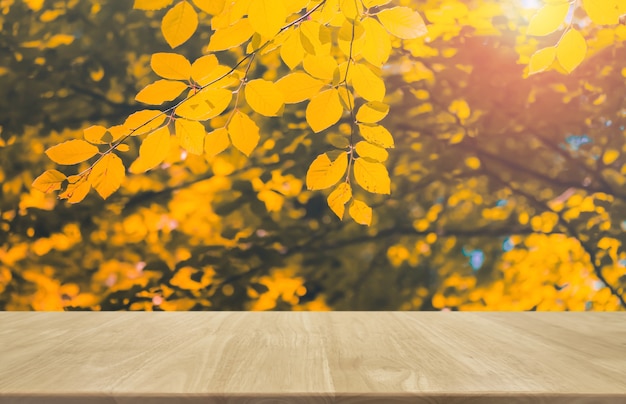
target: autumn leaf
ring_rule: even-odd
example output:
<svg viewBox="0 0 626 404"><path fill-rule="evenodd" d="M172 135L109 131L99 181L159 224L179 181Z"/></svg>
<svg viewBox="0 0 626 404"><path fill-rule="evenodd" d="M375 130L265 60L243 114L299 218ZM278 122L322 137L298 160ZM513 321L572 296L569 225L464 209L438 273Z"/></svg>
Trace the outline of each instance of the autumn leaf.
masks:
<svg viewBox="0 0 626 404"><path fill-rule="evenodd" d="M364 139L373 144L385 148L394 148L394 141L392 136L387 129L380 125L358 124L360 134Z"/></svg>
<svg viewBox="0 0 626 404"><path fill-rule="evenodd" d="M179 118L175 122L175 133L181 147L191 154L200 155L204 152L204 139L206 132L204 127L200 122Z"/></svg>
<svg viewBox="0 0 626 404"><path fill-rule="evenodd" d="M569 1L565 0L557 0L548 3L538 10L531 20L527 31L527 35L545 36L557 30L564 21L570 7Z"/></svg>
<svg viewBox="0 0 626 404"><path fill-rule="evenodd" d="M372 18L366 18L361 23L365 32L363 37L364 39L361 51L361 54L366 61L377 67L382 67L383 64L386 63L391 53L392 47L389 35L379 22Z"/></svg>
<svg viewBox="0 0 626 404"><path fill-rule="evenodd" d="M318 156L312 163L307 171L306 178L306 185L308 190L319 190L329 188L338 182L345 174L348 164L348 158L347 153L341 153L334 162L330 160L329 156L325 153Z"/></svg>
<svg viewBox="0 0 626 404"><path fill-rule="evenodd" d="M131 114L124 122L123 126L128 129L128 134L135 136L143 135L152 131L160 126L165 122L166 114L158 110L143 110Z"/></svg>
<svg viewBox="0 0 626 404"><path fill-rule="evenodd" d="M534 53L531 57L529 63L529 75L530 75L544 71L551 67L556 57L556 51L555 47L548 47L539 50Z"/></svg>
<svg viewBox="0 0 626 404"><path fill-rule="evenodd" d="M218 70L219 62L217 58L214 54L209 54L196 59L191 66L191 76L194 81L202 86L207 85L220 78L223 74L227 73L230 69L226 71L225 67Z"/></svg>
<svg viewBox="0 0 626 404"><path fill-rule="evenodd" d="M319 132L337 123L343 114L343 108L339 99L339 92L335 89L330 89L322 92L313 97L307 106L306 111L306 118L307 122L314 132Z"/></svg>
<svg viewBox="0 0 626 404"><path fill-rule="evenodd" d="M584 9L589 17L595 24L604 25L619 24L620 14L624 12L626 7L622 6L620 10L620 2L623 0L583 0L582 3Z"/></svg>
<svg viewBox="0 0 626 404"><path fill-rule="evenodd" d="M385 85L381 77L373 72L371 69L364 64L360 63L355 63L352 68L352 84L355 90L360 96L369 101L376 101L381 102L385 95Z"/></svg>
<svg viewBox="0 0 626 404"><path fill-rule="evenodd" d="M93 167L89 175L89 181L93 187L103 199L107 199L112 194L119 188L125 177L125 168L121 159L117 155L110 153L101 158Z"/></svg>
<svg viewBox="0 0 626 404"><path fill-rule="evenodd" d="M277 34L284 24L287 17L287 11L283 0L255 0L250 3L248 11L248 18L253 29L264 37L270 38Z"/></svg>
<svg viewBox="0 0 626 404"><path fill-rule="evenodd" d="M194 5L203 11L210 15L216 15L220 14L223 10L225 5L225 1L223 0L215 1L217 0L193 0Z"/></svg>
<svg viewBox="0 0 626 404"><path fill-rule="evenodd" d="M303 63L303 69L313 77L329 81L333 79L333 76L337 68L337 62L335 58L330 55L312 55L308 54L304 56Z"/></svg>
<svg viewBox="0 0 626 404"><path fill-rule="evenodd" d="M355 20L362 15L364 10L363 5L361 1L349 0L339 0L340 9L344 16L349 20Z"/></svg>
<svg viewBox="0 0 626 404"><path fill-rule="evenodd" d="M275 83L278 89L283 94L285 103L298 103L303 101L309 99L319 93L324 84L322 81L318 80L303 72L296 72L286 75L280 79Z"/></svg>
<svg viewBox="0 0 626 404"><path fill-rule="evenodd" d="M343 219L345 211L345 205L352 197L352 190L350 184L346 182L342 182L330 193L327 199L328 204L332 211L337 215L339 219Z"/></svg>
<svg viewBox="0 0 626 404"><path fill-rule="evenodd" d="M162 53L156 53L152 55L150 64L153 71L162 78L174 80L188 80L191 74L191 63L182 55L174 53Z"/></svg>
<svg viewBox="0 0 626 404"><path fill-rule="evenodd" d="M83 133L84 138L89 142L95 144L106 144L107 142L103 140L107 130L106 128L100 125L92 125L84 130Z"/></svg>
<svg viewBox="0 0 626 404"><path fill-rule="evenodd" d="M383 164L376 162L370 162L363 158L357 158L354 162L354 174L356 182L364 189L373 193L386 194L390 194L390 179L386 168Z"/></svg>
<svg viewBox="0 0 626 404"><path fill-rule="evenodd" d="M559 42L556 48L556 58L561 66L570 74L585 58L587 50L587 45L585 40L581 33L574 29L569 29L564 35Z"/></svg>
<svg viewBox="0 0 626 404"><path fill-rule="evenodd" d="M300 64L303 60L305 52L302 43L300 39L300 35L299 28L295 28L294 30L290 32L280 48L280 54L281 58L286 65L292 70Z"/></svg>
<svg viewBox="0 0 626 404"><path fill-rule="evenodd" d="M428 31L422 17L416 12L407 7L392 7L394 8L385 9L377 13L376 15L380 22L387 31L398 38L405 39L413 39L427 34Z"/></svg>
<svg viewBox="0 0 626 404"><path fill-rule="evenodd" d="M67 165L72 165L80 163L93 157L99 153L99 149L95 146L83 140L76 139L74 140L70 140L54 146L46 150L46 155L52 160L58 164Z"/></svg>
<svg viewBox="0 0 626 404"><path fill-rule="evenodd" d="M162 79L150 84L143 89L136 95L135 100L144 103L154 105L159 105L167 101L171 101L177 98L187 88L187 84L180 81L173 81Z"/></svg>
<svg viewBox="0 0 626 404"><path fill-rule="evenodd" d="M170 132L167 125L156 130L147 136L142 142L139 151L139 157L133 162L129 168L130 173L140 173L145 172L159 165L167 156L170 150Z"/></svg>
<svg viewBox="0 0 626 404"><path fill-rule="evenodd" d="M68 183L67 187L64 191L59 194L59 199L66 199L68 203L75 204L81 202L88 194L91 189L91 185L85 176L80 176L76 175L68 177Z"/></svg>
<svg viewBox="0 0 626 404"><path fill-rule="evenodd" d="M349 212L350 216L354 219L356 223L369 226L371 225L372 217L372 208L363 202L359 200L355 199L352 203L349 208Z"/></svg>
<svg viewBox="0 0 626 404"><path fill-rule="evenodd" d="M184 43L193 35L197 28L198 24L198 16L192 5L186 1L181 1L171 8L168 11L163 18L161 25L162 32L165 39L172 49Z"/></svg>
<svg viewBox="0 0 626 404"><path fill-rule="evenodd" d="M66 176L62 173L53 169L49 169L51 170L47 170L35 179L32 184L32 187L42 192L47 193L55 191L61 189L61 184L66 180Z"/></svg>
<svg viewBox="0 0 626 404"><path fill-rule="evenodd" d="M208 88L181 103L175 110L177 115L186 119L204 121L219 116L229 105L232 99L232 92L225 89L216 89Z"/></svg>
<svg viewBox="0 0 626 404"><path fill-rule="evenodd" d="M366 103L361 106L357 112L356 117L357 121L363 123L374 123L378 122L387 116L389 109L389 105L379 102L375 101L371 101Z"/></svg>
<svg viewBox="0 0 626 404"><path fill-rule="evenodd" d="M247 18L245 18L240 20L231 26L217 30L211 35L208 47L208 51L218 51L230 49L240 45L249 39L254 33L254 29Z"/></svg>
<svg viewBox="0 0 626 404"><path fill-rule="evenodd" d="M226 149L231 143L229 138L227 128L219 128L209 133L205 136L204 148L205 152L208 157L212 157L220 153Z"/></svg>
<svg viewBox="0 0 626 404"><path fill-rule="evenodd" d="M256 147L260 138L259 129L255 122L245 114L238 110L233 113L232 118L227 127L228 132L233 146L247 156L249 156Z"/></svg>
<svg viewBox="0 0 626 404"><path fill-rule="evenodd" d="M246 83L245 88L245 98L251 108L256 112L265 116L276 116L282 113L282 111L284 104L284 95L278 88L275 83L261 79L255 79Z"/></svg>
<svg viewBox="0 0 626 404"><path fill-rule="evenodd" d="M358 155L361 157L379 162L383 162L387 160L388 156L388 152L384 148L365 141L361 141L356 144L355 149Z"/></svg>

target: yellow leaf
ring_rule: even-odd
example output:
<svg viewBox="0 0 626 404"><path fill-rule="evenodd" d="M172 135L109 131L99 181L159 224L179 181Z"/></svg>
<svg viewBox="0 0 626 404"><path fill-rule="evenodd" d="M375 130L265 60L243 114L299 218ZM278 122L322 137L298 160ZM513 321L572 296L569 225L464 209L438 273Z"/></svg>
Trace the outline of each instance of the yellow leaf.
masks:
<svg viewBox="0 0 626 404"><path fill-rule="evenodd" d="M342 182L331 192L327 199L328 204L332 211L342 220L345 212L345 205L352 197L352 190L348 182Z"/></svg>
<svg viewBox="0 0 626 404"><path fill-rule="evenodd" d="M143 110L131 114L126 120L123 125L128 131L127 133L133 136L143 135L152 131L162 125L166 118L166 114L158 110Z"/></svg>
<svg viewBox="0 0 626 404"><path fill-rule="evenodd" d="M103 199L106 199L119 188L125 177L125 168L122 161L117 155L111 153L102 157L93 167L89 175L89 181Z"/></svg>
<svg viewBox="0 0 626 404"><path fill-rule="evenodd" d="M306 176L306 185L308 190L319 190L329 188L338 182L345 174L348 164L348 158L347 153L342 152L333 163L326 153L320 155L313 161L308 170Z"/></svg>
<svg viewBox="0 0 626 404"><path fill-rule="evenodd" d="M211 15L216 15L222 12L224 8L225 4L225 0L193 0L193 3L201 10Z"/></svg>
<svg viewBox="0 0 626 404"><path fill-rule="evenodd" d="M234 24L230 26L216 30L210 37L208 48L209 51L217 51L226 50L240 45L249 39L253 35L254 30L247 18L245 18L238 21Z"/></svg>
<svg viewBox="0 0 626 404"><path fill-rule="evenodd" d="M287 9L288 14L291 14L299 12L308 6L310 2L310 0L284 0L285 6Z"/></svg>
<svg viewBox="0 0 626 404"><path fill-rule="evenodd" d="M455 115L462 121L468 119L471 113L470 108L466 101L462 99L457 99L452 102L449 107L448 110Z"/></svg>
<svg viewBox="0 0 626 404"><path fill-rule="evenodd" d="M366 190L373 193L386 194L390 194L390 178L387 169L383 164L376 162L370 162L363 158L357 158L354 162L354 176L357 183Z"/></svg>
<svg viewBox="0 0 626 404"><path fill-rule="evenodd" d="M214 54L210 54L201 57L195 60L191 67L191 76L194 81L202 86L212 82L222 76L214 76L213 71L218 67L219 63L217 58Z"/></svg>
<svg viewBox="0 0 626 404"><path fill-rule="evenodd" d="M367 18L361 23L365 31L361 54L366 61L377 67L381 67L388 59L391 53L392 46L389 35L379 22L372 18Z"/></svg>
<svg viewBox="0 0 626 404"><path fill-rule="evenodd" d="M357 112L356 117L356 121L364 123L375 123L381 120L388 114L389 110L389 106L381 102L373 101L365 103L361 106Z"/></svg>
<svg viewBox="0 0 626 404"><path fill-rule="evenodd" d="M141 144L139 151L139 156L130 166L129 171L136 174L145 172L159 165L168 156L170 149L170 132L167 126L158 129L146 137Z"/></svg>
<svg viewBox="0 0 626 404"><path fill-rule="evenodd" d="M299 27L290 32L280 48L280 54L281 58L286 65L292 70L298 65L302 62L305 52L301 42Z"/></svg>
<svg viewBox="0 0 626 404"><path fill-rule="evenodd" d="M145 10L149 11L162 9L170 5L173 0L135 0L133 7L135 9Z"/></svg>
<svg viewBox="0 0 626 404"><path fill-rule="evenodd" d="M223 65L219 65L210 71L206 71L201 77L199 73L195 75L194 81L204 87L209 86L217 88L225 88L234 84L239 84L240 81L237 77L237 73L232 71L230 67Z"/></svg>
<svg viewBox="0 0 626 404"><path fill-rule="evenodd" d="M177 115L187 119L204 121L215 117L221 114L229 105L232 99L232 92L225 89L217 89L207 88L182 103L175 111Z"/></svg>
<svg viewBox="0 0 626 404"><path fill-rule="evenodd" d="M355 59L355 57L361 54L365 38L365 30L360 22L356 21L350 21L346 20L338 32L337 45L346 56L351 56L351 59ZM388 36L385 30L382 31Z"/></svg>
<svg viewBox="0 0 626 404"><path fill-rule="evenodd" d="M392 136L388 130L380 125L358 124L359 130L362 137L369 142L381 147L386 148L394 148L394 141Z"/></svg>
<svg viewBox="0 0 626 404"><path fill-rule="evenodd" d="M283 93L285 103L298 103L310 98L318 94L324 84L324 83L303 72L295 72L284 76L276 82L276 87Z"/></svg>
<svg viewBox="0 0 626 404"><path fill-rule="evenodd" d="M538 10L531 20L527 32L528 35L542 36L547 35L557 30L564 21L570 7L570 3L566 0L556 2L548 3Z"/></svg>
<svg viewBox="0 0 626 404"><path fill-rule="evenodd" d="M343 107L346 111L351 112L355 105L354 96L352 92L347 90L345 86L341 86L336 90L338 90L340 101Z"/></svg>
<svg viewBox="0 0 626 404"><path fill-rule="evenodd" d="M248 17L253 28L257 32L263 37L270 38L276 35L285 23L287 16L287 11L283 0L256 0L252 1L248 10Z"/></svg>
<svg viewBox="0 0 626 404"><path fill-rule="evenodd" d="M181 147L192 154L201 155L204 150L204 138L206 134L205 128L200 122L179 118L175 122L175 133Z"/></svg>
<svg viewBox="0 0 626 404"><path fill-rule="evenodd" d="M47 170L35 179L32 184L32 187L42 192L47 193L55 191L60 189L62 182L68 178L64 174L56 170L52 169L51 170Z"/></svg>
<svg viewBox="0 0 626 404"><path fill-rule="evenodd" d="M363 14L363 6L361 0L340 0L339 3L341 11L347 19L351 20L355 20Z"/></svg>
<svg viewBox="0 0 626 404"><path fill-rule="evenodd" d="M47 156L57 164L67 165L71 165L83 162L98 154L99 150L97 147L83 140L77 139L73 139L51 147L45 152Z"/></svg>
<svg viewBox="0 0 626 404"><path fill-rule="evenodd" d="M413 39L427 34L427 28L421 16L415 11L407 7L394 7L392 8L384 9L376 14L380 22L387 31L398 38L405 39Z"/></svg>
<svg viewBox="0 0 626 404"><path fill-rule="evenodd" d="M306 53L313 55L328 55L331 49L332 41L331 33L329 28L315 21L308 20L301 23L299 29L302 46Z"/></svg>
<svg viewBox="0 0 626 404"><path fill-rule="evenodd" d="M168 11L163 18L161 25L162 32L165 39L172 49L184 43L193 35L197 28L198 24L198 16L192 5L185 1L181 1L170 9Z"/></svg>
<svg viewBox="0 0 626 404"><path fill-rule="evenodd" d="M303 63L303 67L305 71L314 77L325 80L332 80L334 72L337 68L337 63L335 58L329 55L312 55L308 54L304 56Z"/></svg>
<svg viewBox="0 0 626 404"><path fill-rule="evenodd" d="M338 91L335 89L330 89L320 93L313 97L307 106L306 111L306 118L307 122L314 132L317 133L337 123L343 114L343 108L340 101Z"/></svg>
<svg viewBox="0 0 626 404"><path fill-rule="evenodd" d="M245 88L245 98L250 107L256 112L265 116L276 116L282 113L284 102L284 98L283 94L278 88L275 83L261 79L255 79L246 83Z"/></svg>
<svg viewBox="0 0 626 404"><path fill-rule="evenodd" d="M529 75L530 75L544 71L550 67L553 63L556 57L556 51L555 47L549 47L538 50L531 57L529 63Z"/></svg>
<svg viewBox="0 0 626 404"><path fill-rule="evenodd" d="M128 134L128 128L127 128L123 125L116 125L109 128L108 129L108 134L103 138L107 143L111 143L116 141L120 139Z"/></svg>
<svg viewBox="0 0 626 404"><path fill-rule="evenodd" d="M326 0L322 7L312 14L311 15L311 19L315 21L325 25L336 26L341 26L346 17L341 13L340 9L339 0Z"/></svg>
<svg viewBox="0 0 626 404"><path fill-rule="evenodd" d="M356 223L369 226L371 225L372 217L372 209L368 205L363 202L359 200L355 199L352 203L349 208L349 213L350 215Z"/></svg>
<svg viewBox="0 0 626 404"><path fill-rule="evenodd" d="M236 110L233 115L231 120L228 125L227 129L233 146L247 156L249 156L256 147L260 138L259 129L255 122L245 114L238 110Z"/></svg>
<svg viewBox="0 0 626 404"><path fill-rule="evenodd" d="M574 29L570 29L560 40L556 48L556 57L562 67L569 73L573 71L585 58L587 50L587 45L585 40L581 33Z"/></svg>
<svg viewBox="0 0 626 404"><path fill-rule="evenodd" d="M102 140L108 130L104 127L99 125L94 125L85 129L83 132L84 137L88 142L96 144L104 144L109 143Z"/></svg>
<svg viewBox="0 0 626 404"><path fill-rule="evenodd" d="M602 160L605 165L609 165L614 162L616 161L619 156L619 151L614 149L611 149L606 151L603 155Z"/></svg>
<svg viewBox="0 0 626 404"><path fill-rule="evenodd" d="M360 157L368 158L379 162L383 162L387 160L388 156L388 152L384 148L365 141L361 141L356 144L355 148L357 153Z"/></svg>
<svg viewBox="0 0 626 404"><path fill-rule="evenodd" d="M81 202L87 195L91 189L91 185L84 176L80 176L70 176L68 179L69 183L67 187L63 192L59 194L59 199L66 199L69 203L73 204Z"/></svg>
<svg viewBox="0 0 626 404"><path fill-rule="evenodd" d="M159 105L167 101L171 101L178 97L187 87L187 85L180 81L172 81L163 79L155 82L147 86L138 93L135 98L136 101L153 105Z"/></svg>
<svg viewBox="0 0 626 404"><path fill-rule="evenodd" d="M385 95L385 86L383 80L368 67L364 64L357 63L352 66L352 84L356 92L363 98L369 101L382 101Z"/></svg>
<svg viewBox="0 0 626 404"><path fill-rule="evenodd" d="M207 134L205 138L204 148L205 152L208 157L212 157L220 153L226 149L230 144L230 140L228 136L228 131L224 128L219 128Z"/></svg>
<svg viewBox="0 0 626 404"><path fill-rule="evenodd" d="M625 11L621 8L619 4L621 0L583 0L582 4L588 16L595 24L604 25L609 25L618 24L619 22L620 14Z"/></svg>
<svg viewBox="0 0 626 404"><path fill-rule="evenodd" d="M151 56L151 67L154 72L162 78L176 80L188 80L191 74L191 64L185 57L179 54L171 53L156 53Z"/></svg>
<svg viewBox="0 0 626 404"><path fill-rule="evenodd" d="M238 1L227 0L221 12L210 19L212 29L215 30L225 28L234 24L242 18L247 12L247 10L252 0L236 0Z"/></svg>

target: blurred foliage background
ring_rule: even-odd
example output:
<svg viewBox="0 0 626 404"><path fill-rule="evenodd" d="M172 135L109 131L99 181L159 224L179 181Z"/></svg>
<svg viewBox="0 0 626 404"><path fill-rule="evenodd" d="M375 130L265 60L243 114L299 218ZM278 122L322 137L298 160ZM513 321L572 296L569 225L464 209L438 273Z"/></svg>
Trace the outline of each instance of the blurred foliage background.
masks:
<svg viewBox="0 0 626 404"><path fill-rule="evenodd" d="M570 75L553 70L526 78L528 58L536 49L554 44L560 33L539 38L524 34L538 1L443 0L399 1L418 9L428 23L429 35L403 42L384 69L391 112L384 122L396 139L387 164L392 180L391 196L369 196L368 203L375 208L371 227L339 221L327 206L325 192L308 192L303 185L308 164L349 128L348 119L324 133L312 134L305 121L303 105L291 105L280 118L263 119L260 147L248 159L232 148L211 159L187 154L175 147L161 168L127 178L120 191L105 202L94 192L76 206L31 188L32 179L53 165L43 150L62 141L82 137L82 130L94 124L116 125L142 106L134 101L135 93L156 78L149 67L151 53L170 50L159 31L162 12L135 11L130 1L76 0L0 0L0 310L624 310L626 306L626 129L626 25L598 26L574 15L574 23L588 38L588 59ZM202 55L211 36L210 19L202 13L201 26L190 41L176 50L193 60ZM274 51L255 64L254 76L274 80L288 71ZM233 65L242 53L236 49L220 54L221 63ZM124 155L126 166L137 157L137 142Z"/></svg>

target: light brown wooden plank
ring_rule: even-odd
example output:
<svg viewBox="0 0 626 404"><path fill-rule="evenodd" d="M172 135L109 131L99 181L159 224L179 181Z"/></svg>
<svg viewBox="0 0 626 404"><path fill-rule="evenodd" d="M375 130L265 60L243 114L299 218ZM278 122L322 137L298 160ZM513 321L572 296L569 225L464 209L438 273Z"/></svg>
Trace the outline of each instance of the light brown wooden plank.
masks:
<svg viewBox="0 0 626 404"><path fill-rule="evenodd" d="M363 402L464 403L626 403L626 313L536 313L316 312L228 312L146 313L128 312L72 313L0 313L0 403L123 403L359 403Z"/></svg>

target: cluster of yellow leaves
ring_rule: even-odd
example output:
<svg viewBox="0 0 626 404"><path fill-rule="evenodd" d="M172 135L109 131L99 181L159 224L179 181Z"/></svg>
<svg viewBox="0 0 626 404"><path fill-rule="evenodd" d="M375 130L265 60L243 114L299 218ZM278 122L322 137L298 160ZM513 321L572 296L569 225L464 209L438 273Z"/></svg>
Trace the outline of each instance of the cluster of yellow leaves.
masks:
<svg viewBox="0 0 626 404"><path fill-rule="evenodd" d="M581 32L572 26L572 16L579 3L566 0L546 0L546 4L538 10L531 20L527 31L527 35L542 36L548 35L560 29L565 29L556 45L539 49L531 57L529 63L529 74L535 74L553 68L556 64L568 73L572 72L584 59L587 53L587 43ZM626 2L619 0L582 0L582 7L593 23L600 25L614 25L619 23L620 16L626 14Z"/></svg>
<svg viewBox="0 0 626 404"><path fill-rule="evenodd" d="M60 196L72 203L80 202L92 187L105 199L118 189L127 172L116 151L127 151L125 140L132 136L144 135L137 158L128 169L132 173L142 173L160 165L170 153L172 135L176 136L178 145L191 154L213 157L232 145L248 157L259 143L261 133L254 115L244 110L243 101L256 114L267 117L281 116L286 105L308 101L304 116L313 132L321 132L336 124L345 116L353 117L351 137L347 149L331 152L333 161L326 152L315 159L307 171L306 184L309 190L329 189L345 178L328 197L330 208L342 219L346 203L353 199L349 209L350 216L358 223L370 225L373 211L363 200L353 198L351 175L363 190L379 194L389 194L391 186L389 174L384 164L388 156L386 149L394 146L393 136L379 122L389 113L389 106L383 102L386 92L381 70L392 50L392 36L402 39L412 39L427 33L426 27L420 15L408 7L388 5L389 0L243 0L229 2L222 0L181 0L135 0L134 8L153 11L169 7L161 22L162 33L171 48L175 48L188 40L197 29L200 11L210 15L212 32L207 49L210 53L191 62L181 54L164 52L153 54L150 63L152 71L161 78L139 90L135 100L150 105L175 104L163 110L146 109L129 116L124 124L108 128L93 126L84 131L85 140L72 140L50 148L46 153L55 163L67 165L83 164L98 156L79 174L68 177L56 170L48 170L34 181L34 187L44 192L63 190ZM275 81L248 77L255 56L275 51L291 72ZM241 46L245 56L232 67L220 64L216 52L224 51ZM205 122L223 114L223 126L207 129Z"/></svg>

